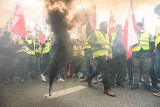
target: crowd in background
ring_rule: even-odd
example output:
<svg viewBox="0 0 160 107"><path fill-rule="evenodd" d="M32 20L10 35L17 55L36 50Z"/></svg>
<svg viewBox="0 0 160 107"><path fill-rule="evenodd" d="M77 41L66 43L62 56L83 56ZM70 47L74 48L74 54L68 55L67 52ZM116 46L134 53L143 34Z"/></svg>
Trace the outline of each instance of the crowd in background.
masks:
<svg viewBox="0 0 160 107"><path fill-rule="evenodd" d="M80 78L80 82L87 82L89 87L93 87L92 83L96 84L99 81L103 82L104 88L104 93L115 98L116 94L110 89L116 84L120 87L125 88L124 83L127 77L132 90L138 89L140 85L139 83L142 82L144 89L149 91L154 92L158 89L160 89L158 85L160 77L160 26L157 26L157 29L155 35L151 35L144 31L143 24L140 22L137 23L138 32L137 30L137 38L139 42L133 46L132 54L132 58L126 60L126 50L122 44L123 30L123 25L117 24L116 28L116 32L109 34L107 33L108 25L107 21L100 24L100 28L95 31L92 30L90 24L87 25L86 32L86 36L80 39L78 38L70 41L72 50L71 51L71 56L67 63L65 67L62 67L61 71L59 71L57 76L56 81L64 81L68 78ZM21 36L17 36L16 42L11 41L11 33L6 30L0 38L0 82L4 82L6 84L14 82L14 77L18 76L20 79L20 83L23 83L30 78L35 79L39 77L45 82L49 74L50 68L50 63L54 58L54 46L56 46L56 41L53 34L49 36L43 44L36 38L30 35L27 36L27 38L22 38ZM81 72L81 76L77 75Z"/></svg>

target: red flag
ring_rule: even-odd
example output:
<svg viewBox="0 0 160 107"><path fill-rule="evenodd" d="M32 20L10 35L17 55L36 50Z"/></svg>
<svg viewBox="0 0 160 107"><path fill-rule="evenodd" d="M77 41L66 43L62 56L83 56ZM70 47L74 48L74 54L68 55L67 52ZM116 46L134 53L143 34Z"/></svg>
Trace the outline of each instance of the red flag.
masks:
<svg viewBox="0 0 160 107"><path fill-rule="evenodd" d="M110 9L110 13L109 24L109 35L112 35L110 34L116 32L116 23L111 10Z"/></svg>
<svg viewBox="0 0 160 107"><path fill-rule="evenodd" d="M145 30L145 21L143 16L142 21L142 23Z"/></svg>
<svg viewBox="0 0 160 107"><path fill-rule="evenodd" d="M138 43L137 35L136 35L135 31L137 31L136 28L137 30L136 26L136 22L134 14L133 9L132 3L131 3L127 16L124 27L123 35L122 42L124 46L126 49L126 53L127 59L128 59L132 57L132 45L134 45Z"/></svg>
<svg viewBox="0 0 160 107"><path fill-rule="evenodd" d="M38 38L40 39L38 39L40 43L44 43L46 39L46 38L45 34L43 34Z"/></svg>
<svg viewBox="0 0 160 107"><path fill-rule="evenodd" d="M91 25L92 25L92 29L95 30L96 30L96 24L97 26L96 17L96 7L94 7L93 15Z"/></svg>
<svg viewBox="0 0 160 107"><path fill-rule="evenodd" d="M23 37L24 38L25 38L27 33L25 23L24 17L24 13L23 9L20 4L20 0L19 0L16 6L12 19L13 20L12 23L11 31Z"/></svg>
<svg viewBox="0 0 160 107"><path fill-rule="evenodd" d="M142 23L144 26L144 16L142 19Z"/></svg>

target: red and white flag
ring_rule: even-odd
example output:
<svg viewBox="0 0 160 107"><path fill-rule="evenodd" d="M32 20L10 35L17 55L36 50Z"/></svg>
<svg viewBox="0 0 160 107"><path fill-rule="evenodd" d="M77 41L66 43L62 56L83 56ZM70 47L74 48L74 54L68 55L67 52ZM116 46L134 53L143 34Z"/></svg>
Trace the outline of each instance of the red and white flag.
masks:
<svg viewBox="0 0 160 107"><path fill-rule="evenodd" d="M111 10L110 9L110 13L109 24L109 35L112 35L110 34L116 32L116 23Z"/></svg>
<svg viewBox="0 0 160 107"><path fill-rule="evenodd" d="M31 35L34 37L35 37L37 32L40 21L40 18L38 16L36 19L36 22L33 30L32 31Z"/></svg>
<svg viewBox="0 0 160 107"><path fill-rule="evenodd" d="M93 30L96 30L97 21L96 18L96 7L95 5L93 12L92 20L91 21L91 25Z"/></svg>
<svg viewBox="0 0 160 107"><path fill-rule="evenodd" d="M123 44L126 49L126 54L127 58L125 59L128 59L132 57L132 45L134 45L138 43L138 41L136 33L137 30L135 29L137 29L136 24L135 16L134 15L132 3L131 4L129 8L129 9L125 23L124 28L122 42Z"/></svg>
<svg viewBox="0 0 160 107"><path fill-rule="evenodd" d="M23 37L24 38L25 38L27 33L25 24L24 13L23 8L21 6L21 0L18 0L14 13L12 18L12 22L11 31Z"/></svg>

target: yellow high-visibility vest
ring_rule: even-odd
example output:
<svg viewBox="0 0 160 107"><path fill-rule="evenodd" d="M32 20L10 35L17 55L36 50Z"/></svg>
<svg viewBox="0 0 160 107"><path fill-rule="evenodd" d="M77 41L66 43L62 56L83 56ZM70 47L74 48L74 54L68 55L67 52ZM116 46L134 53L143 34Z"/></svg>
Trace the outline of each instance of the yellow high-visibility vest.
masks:
<svg viewBox="0 0 160 107"><path fill-rule="evenodd" d="M36 49L34 50L36 54L37 53L41 53L42 48L41 45Z"/></svg>
<svg viewBox="0 0 160 107"><path fill-rule="evenodd" d="M35 48L35 41L31 40L27 40L28 44L32 44L33 43L34 45L34 49L32 51L31 49L28 51L31 51L31 55L35 55L35 50L34 52Z"/></svg>
<svg viewBox="0 0 160 107"><path fill-rule="evenodd" d="M149 44L150 35L148 33L144 32L141 36L139 42L139 43L134 46L133 46L132 50L133 52L136 51L140 51L141 47L143 50L149 50L150 49Z"/></svg>
<svg viewBox="0 0 160 107"><path fill-rule="evenodd" d="M82 57L82 50L76 45L74 45L73 48L73 56L77 56Z"/></svg>
<svg viewBox="0 0 160 107"><path fill-rule="evenodd" d="M91 47L92 51L93 57L94 58L101 56L106 56L106 58L109 54L110 50L110 46L109 39L108 35L106 35L102 34L99 30L96 30L95 32L97 40L97 42L102 42L102 41L106 42L106 45L99 48L93 47Z"/></svg>
<svg viewBox="0 0 160 107"><path fill-rule="evenodd" d="M91 49L91 47L88 43L88 42L90 38L90 36L87 37L86 35L84 39L85 40L84 47L84 49Z"/></svg>
<svg viewBox="0 0 160 107"><path fill-rule="evenodd" d="M111 34L111 38L112 36L111 41L111 46L113 46L114 41L116 37L116 32L112 33Z"/></svg>
<svg viewBox="0 0 160 107"><path fill-rule="evenodd" d="M160 24L159 24L156 29L156 33L155 37L156 35L155 43L155 47L157 47L157 44L160 43Z"/></svg>
<svg viewBox="0 0 160 107"><path fill-rule="evenodd" d="M51 44L52 43L49 42L45 43L45 47L43 48L43 52L42 53L44 54L49 53L49 52L51 48Z"/></svg>
<svg viewBox="0 0 160 107"><path fill-rule="evenodd" d="M23 52L28 54L31 55L32 51L25 45L22 44L24 44L24 42L20 37L18 40L18 44L21 45L23 45L20 49L16 51L18 52L15 53L18 53Z"/></svg>

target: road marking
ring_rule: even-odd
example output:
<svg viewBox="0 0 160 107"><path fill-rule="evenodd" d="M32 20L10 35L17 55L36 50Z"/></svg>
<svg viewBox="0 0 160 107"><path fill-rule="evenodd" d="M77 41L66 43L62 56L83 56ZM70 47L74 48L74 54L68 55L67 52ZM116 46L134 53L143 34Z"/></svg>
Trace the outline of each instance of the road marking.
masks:
<svg viewBox="0 0 160 107"><path fill-rule="evenodd" d="M88 88L86 87L81 85L79 86L78 86L70 88L63 90L51 93L51 96L48 95L50 94L45 94L45 98L46 97L50 99L56 98L61 96L75 92L83 89Z"/></svg>

